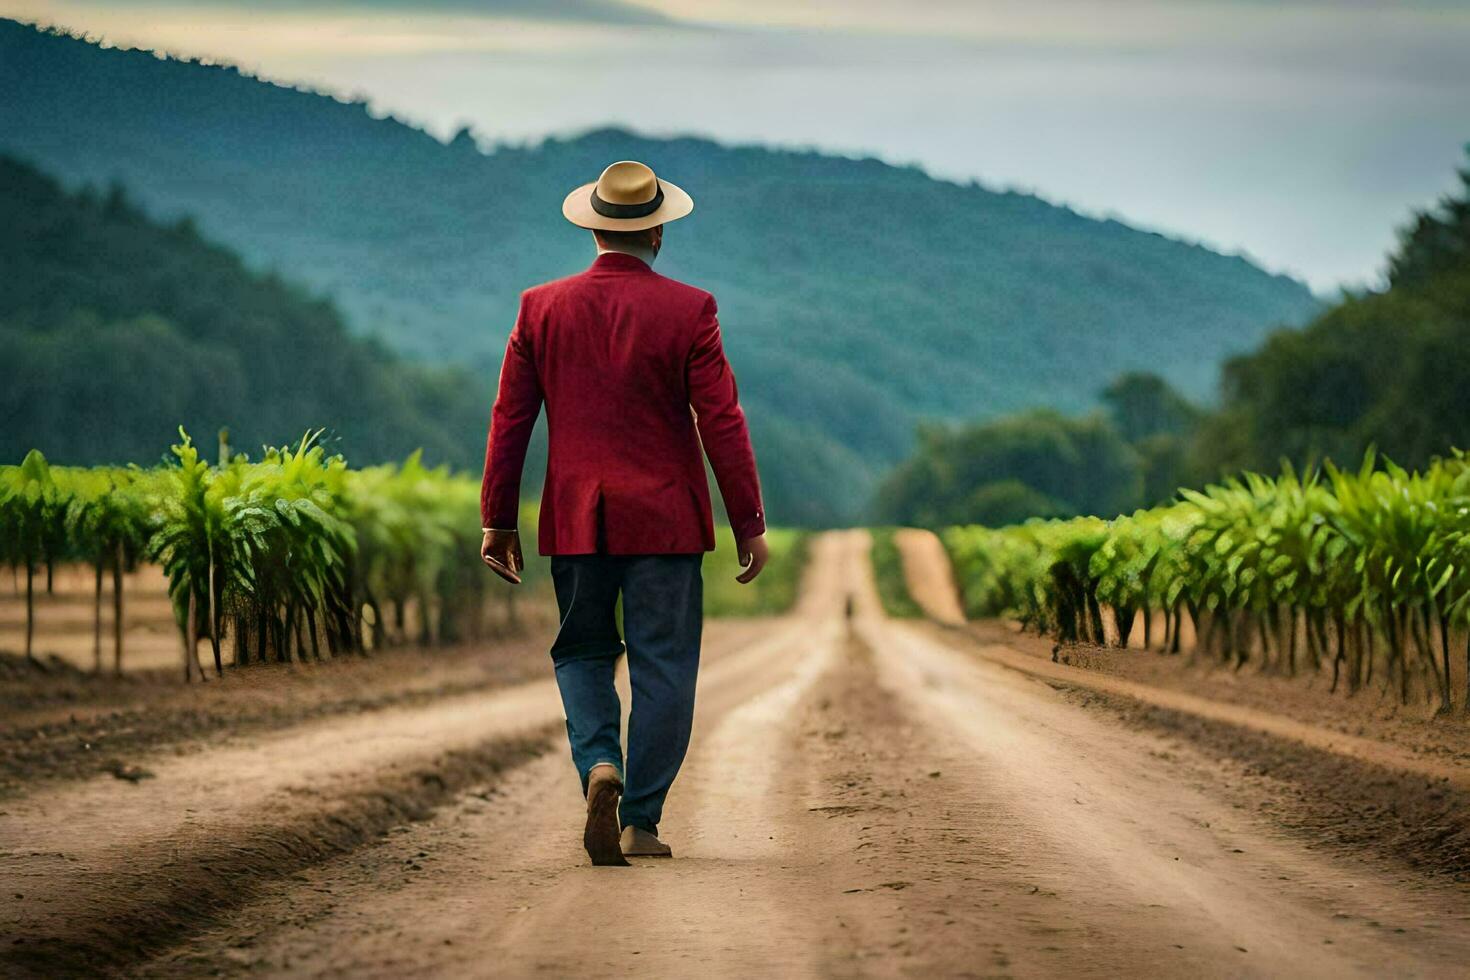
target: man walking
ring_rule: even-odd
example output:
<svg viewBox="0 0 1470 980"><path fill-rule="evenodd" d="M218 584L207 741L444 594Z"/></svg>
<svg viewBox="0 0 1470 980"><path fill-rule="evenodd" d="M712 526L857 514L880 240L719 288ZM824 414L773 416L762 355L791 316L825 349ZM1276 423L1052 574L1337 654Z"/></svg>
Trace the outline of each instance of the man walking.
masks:
<svg viewBox="0 0 1470 980"><path fill-rule="evenodd" d="M693 211L691 197L641 163L627 161L611 164L596 182L573 189L562 204L565 218L593 232L599 255L586 272L526 290L506 351L490 429L482 490L483 561L515 584L523 565L517 527L520 482L528 440L544 400L548 414L549 454L539 522L539 550L550 562L562 624L550 652L565 711L571 752L588 803L583 843L594 865L626 865L625 856L672 856L657 834L664 800L683 760L690 737L702 626L702 555L714 547L712 512L701 449L709 458L737 540L744 584L756 578L767 560L764 517L754 456L730 367L724 354L712 295L657 274L651 267L662 245L664 225ZM614 685L615 660L625 651L614 612L620 594L632 695L625 770L620 735L620 704Z"/></svg>

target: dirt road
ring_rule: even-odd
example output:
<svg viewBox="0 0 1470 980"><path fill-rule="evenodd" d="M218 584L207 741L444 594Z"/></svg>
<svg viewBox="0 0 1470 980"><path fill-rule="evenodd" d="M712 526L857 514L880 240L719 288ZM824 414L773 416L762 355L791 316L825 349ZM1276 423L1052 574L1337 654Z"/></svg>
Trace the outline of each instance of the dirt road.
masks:
<svg viewBox="0 0 1470 980"><path fill-rule="evenodd" d="M939 538L930 531L908 528L895 530L895 543L899 551L905 579L911 596L928 617L943 625L962 626L966 620L954 579L950 561Z"/></svg>
<svg viewBox="0 0 1470 980"><path fill-rule="evenodd" d="M544 735L558 714L548 682L329 722L248 746L186 756L138 787L93 782L49 789L7 804L0 818L0 894L25 894L4 917L5 936L76 937L79 922L145 923L161 877L195 874L214 861L252 882L243 901L212 894L196 916L170 905L171 948L125 965L142 975L431 976L1462 976L1470 957L1470 888L1290 834L1217 762L1080 705L1041 680L971 655L931 625L884 620L872 589L863 533L820 538L799 609L784 619L712 632L692 753L669 801L663 830L677 858L608 870L584 866L575 779L558 738ZM332 814L362 831L333 854L298 855L307 842L293 837L282 872L271 877L229 858L233 850L270 847L266 826L333 828ZM381 812L360 804L391 783L405 799L433 772L432 812ZM181 805L169 786L193 787ZM496 774L482 762L516 763Z"/></svg>

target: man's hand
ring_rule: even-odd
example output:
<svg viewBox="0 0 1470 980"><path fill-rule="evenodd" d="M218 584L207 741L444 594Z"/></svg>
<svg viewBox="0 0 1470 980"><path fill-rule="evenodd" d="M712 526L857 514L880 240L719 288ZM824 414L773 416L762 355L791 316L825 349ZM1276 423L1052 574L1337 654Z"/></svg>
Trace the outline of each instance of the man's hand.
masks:
<svg viewBox="0 0 1470 980"><path fill-rule="evenodd" d="M514 530L486 529L484 533L481 550L481 556L486 565L507 581L514 585L521 584L520 572L525 568L518 533Z"/></svg>
<svg viewBox="0 0 1470 980"><path fill-rule="evenodd" d="M737 548L740 565L746 570L736 578L739 583L748 584L758 576L769 559L769 547L764 534L737 542Z"/></svg>

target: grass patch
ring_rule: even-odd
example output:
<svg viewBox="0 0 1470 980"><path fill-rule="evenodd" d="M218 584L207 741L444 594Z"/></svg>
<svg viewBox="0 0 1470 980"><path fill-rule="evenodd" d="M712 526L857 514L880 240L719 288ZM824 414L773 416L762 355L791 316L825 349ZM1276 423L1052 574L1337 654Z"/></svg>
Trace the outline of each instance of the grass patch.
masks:
<svg viewBox="0 0 1470 980"><path fill-rule="evenodd" d="M892 618L923 618L924 612L911 597L903 570L901 557L895 541L895 527L871 528L871 561L874 572L878 595L885 612Z"/></svg>
<svg viewBox="0 0 1470 980"><path fill-rule="evenodd" d="M717 548L712 554L707 555L704 566L704 605L706 615L713 617L775 615L788 611L795 601L802 572L806 564L810 539L809 532L792 529L769 529L766 536L772 552L767 566L754 582L744 586L734 580L740 571L733 534L728 527L717 528Z"/></svg>

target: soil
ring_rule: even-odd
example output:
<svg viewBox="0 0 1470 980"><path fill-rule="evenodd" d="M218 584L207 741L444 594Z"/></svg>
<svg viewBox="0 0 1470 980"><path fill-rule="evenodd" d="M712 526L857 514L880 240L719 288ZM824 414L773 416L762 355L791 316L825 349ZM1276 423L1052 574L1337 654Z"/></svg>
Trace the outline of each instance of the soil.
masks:
<svg viewBox="0 0 1470 980"><path fill-rule="evenodd" d="M1332 693L1330 673L1305 673L1293 678L1248 668L1237 671L1214 660L1188 654L1170 655L1151 650L1107 648L1084 644L1055 649L1058 663L1160 689L1204 696L1218 702L1285 717L1343 735L1380 741L1429 760L1441 760L1458 768L1470 766L1470 715L1460 711L1436 717L1418 700L1403 708L1389 690L1365 688L1350 696L1344 688ZM1056 644L1047 638L1018 631L1013 624L982 620L967 627L982 645L1000 645L1037 660L1052 661Z"/></svg>
<svg viewBox="0 0 1470 980"><path fill-rule="evenodd" d="M1129 649L1082 644L1060 646L1047 637L1021 631L1016 624L994 619L968 623L965 647L1002 663L1051 679L1150 702L1160 707L1206 714L1221 720L1265 729L1274 734L1310 739L1318 746L1365 753L1377 761L1412 769L1431 777L1461 777L1470 767L1470 712L1434 716L1421 698L1403 707L1387 689L1363 689L1351 696L1343 689L1332 693L1329 671L1291 677L1250 668L1240 671L1186 651L1178 656L1137 648L1143 630L1134 628ZM937 539L930 532L910 531L896 540L905 553L905 575L918 603L941 607L953 594L947 557Z"/></svg>
<svg viewBox="0 0 1470 980"><path fill-rule="evenodd" d="M126 766L145 753L202 751L227 738L236 738L314 719L404 705L423 705L440 698L522 682L545 674L546 654L539 638L525 636L486 647L439 649L401 648L375 654L293 666L265 665L228 669L223 678L192 685L183 684L171 671L99 676L55 663L46 671L27 670L24 659L7 658L0 666L9 668L0 691L0 802L47 781L77 779Z"/></svg>
<svg viewBox="0 0 1470 980"><path fill-rule="evenodd" d="M862 532L818 538L798 609L782 619L711 626L692 751L669 800L662 832L675 858L592 869L580 847L582 801L566 752L550 678L311 720L254 738L131 760L153 776L43 783L0 805L0 893L21 896L4 908L0 973L112 972L148 976L917 976L1462 976L1470 951L1470 887L1456 879L1466 774L1454 758L1429 758L1456 778L1441 780L1349 752L1038 674L1038 666L1086 679L1123 680L1011 650L962 629L885 619L875 596Z"/></svg>

